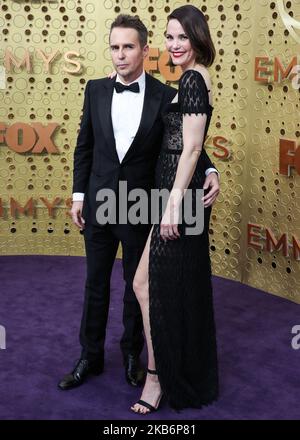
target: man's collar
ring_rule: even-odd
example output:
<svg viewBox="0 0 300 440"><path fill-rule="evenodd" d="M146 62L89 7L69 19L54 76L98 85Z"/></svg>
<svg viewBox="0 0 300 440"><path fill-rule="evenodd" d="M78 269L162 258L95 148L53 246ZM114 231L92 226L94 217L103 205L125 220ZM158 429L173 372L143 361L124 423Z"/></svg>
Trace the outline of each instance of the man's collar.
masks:
<svg viewBox="0 0 300 440"><path fill-rule="evenodd" d="M138 82L140 88L140 92L145 89L145 77L146 79L145 71L143 71L141 75L135 80L129 83L125 84L121 79L117 73L116 80L116 81L121 83L125 85L129 85L133 83Z"/></svg>

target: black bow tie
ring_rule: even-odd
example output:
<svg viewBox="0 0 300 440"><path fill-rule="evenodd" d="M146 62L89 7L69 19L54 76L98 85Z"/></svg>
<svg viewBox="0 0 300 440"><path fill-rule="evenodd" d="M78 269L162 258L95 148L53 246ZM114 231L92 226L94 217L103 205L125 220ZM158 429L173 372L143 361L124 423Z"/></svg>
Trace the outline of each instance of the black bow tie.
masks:
<svg viewBox="0 0 300 440"><path fill-rule="evenodd" d="M139 87L139 83L137 82L131 84L127 86L119 82L115 82L115 84L114 86L117 93L121 93L125 91L125 90L130 91L134 93L139 93L140 89Z"/></svg>

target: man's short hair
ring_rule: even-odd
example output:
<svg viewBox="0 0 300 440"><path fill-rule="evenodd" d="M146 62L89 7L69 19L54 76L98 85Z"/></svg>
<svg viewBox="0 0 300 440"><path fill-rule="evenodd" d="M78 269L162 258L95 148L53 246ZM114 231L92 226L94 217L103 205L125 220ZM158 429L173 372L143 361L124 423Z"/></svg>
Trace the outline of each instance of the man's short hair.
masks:
<svg viewBox="0 0 300 440"><path fill-rule="evenodd" d="M111 26L110 33L111 35L112 30L117 27L127 28L131 28L136 30L138 32L139 40L141 48L143 48L147 45L148 35L148 31L144 24L143 23L136 14L136 16L134 16L123 14L119 14L114 21Z"/></svg>

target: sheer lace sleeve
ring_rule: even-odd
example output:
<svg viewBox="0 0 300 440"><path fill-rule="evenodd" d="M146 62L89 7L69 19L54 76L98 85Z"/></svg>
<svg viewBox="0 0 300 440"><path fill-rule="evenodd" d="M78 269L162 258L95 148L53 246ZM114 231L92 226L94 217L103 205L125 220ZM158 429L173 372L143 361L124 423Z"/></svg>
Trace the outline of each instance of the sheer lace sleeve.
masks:
<svg viewBox="0 0 300 440"><path fill-rule="evenodd" d="M189 70L182 75L179 84L179 96L180 110L182 114L201 114L209 112L209 101L208 92L205 81L203 77L198 71L193 70Z"/></svg>

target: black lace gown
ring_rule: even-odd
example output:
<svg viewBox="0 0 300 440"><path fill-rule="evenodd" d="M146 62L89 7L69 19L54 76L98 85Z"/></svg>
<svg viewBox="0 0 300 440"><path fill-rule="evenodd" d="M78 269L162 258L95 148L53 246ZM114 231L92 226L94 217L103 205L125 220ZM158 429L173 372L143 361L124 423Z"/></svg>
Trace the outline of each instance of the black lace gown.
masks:
<svg viewBox="0 0 300 440"><path fill-rule="evenodd" d="M179 225L180 238L164 242L160 235L160 224L154 225L150 243L149 266L149 306L151 334L157 371L163 392L172 407L178 409L188 407L199 408L214 401L218 394L218 382L217 359L215 329L213 309L208 231L211 208L205 208L204 232L198 235L186 235L184 224ZM171 190L175 179L179 159L183 148L182 125L183 114L207 114L204 139L209 126L212 112L205 82L201 74L194 70L188 70L182 76L179 83L178 102L169 104L164 113L164 139L156 170L156 186L161 189L166 188ZM203 188L205 175L201 154L190 184L194 199L196 195L195 190Z"/></svg>

